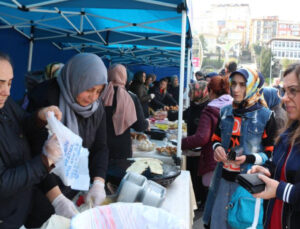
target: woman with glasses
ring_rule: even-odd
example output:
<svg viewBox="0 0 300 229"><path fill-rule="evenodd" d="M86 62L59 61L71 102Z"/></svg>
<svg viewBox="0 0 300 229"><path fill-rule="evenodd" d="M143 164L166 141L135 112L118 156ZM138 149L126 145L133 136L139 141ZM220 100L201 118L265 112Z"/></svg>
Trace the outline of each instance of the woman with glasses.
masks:
<svg viewBox="0 0 300 229"><path fill-rule="evenodd" d="M266 166L254 166L248 173L254 173L259 172L265 174L258 177L265 182L266 186L264 191L253 196L265 199L270 199L267 205L265 221L265 228L270 229L295 228L299 228L300 222L300 64L298 63L290 66L284 73L283 83L284 95L282 99L285 105L287 112L288 120L285 131L279 136L276 143L272 159Z"/></svg>
<svg viewBox="0 0 300 229"><path fill-rule="evenodd" d="M272 154L273 148L273 139L276 129L276 125L274 117L261 97L260 91L264 81L263 75L255 70L243 68L233 72L230 76L230 89L233 100L232 105L226 106L221 110L218 124L212 137L214 154L214 158L219 163L216 169L213 184L210 188L210 193L207 200L203 219L206 224L211 214L211 229L222 229L231 228L227 220L227 211L230 200L238 185L235 181L238 174L244 173L255 164L261 165L265 163ZM228 154L233 148L237 154L235 157L229 157Z"/></svg>

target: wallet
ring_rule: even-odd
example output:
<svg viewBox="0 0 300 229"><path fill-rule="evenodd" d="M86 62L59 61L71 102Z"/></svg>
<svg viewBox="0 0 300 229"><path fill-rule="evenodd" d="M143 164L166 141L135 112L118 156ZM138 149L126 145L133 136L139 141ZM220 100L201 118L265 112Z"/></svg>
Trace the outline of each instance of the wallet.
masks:
<svg viewBox="0 0 300 229"><path fill-rule="evenodd" d="M264 191L265 189L265 183L258 177L258 173L253 173L255 174L239 174L236 179L239 185L240 185L252 194L258 193Z"/></svg>

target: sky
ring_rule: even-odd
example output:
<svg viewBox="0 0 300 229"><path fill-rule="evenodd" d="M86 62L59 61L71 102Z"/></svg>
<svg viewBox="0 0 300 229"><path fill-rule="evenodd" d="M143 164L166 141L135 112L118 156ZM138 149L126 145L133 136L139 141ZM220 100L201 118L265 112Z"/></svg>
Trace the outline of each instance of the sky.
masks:
<svg viewBox="0 0 300 229"><path fill-rule="evenodd" d="M300 21L300 0L192 0L193 4L193 14L200 12L204 10L208 9L210 4L235 4L248 3L250 7L251 17L274 16L279 16L280 21L281 20Z"/></svg>

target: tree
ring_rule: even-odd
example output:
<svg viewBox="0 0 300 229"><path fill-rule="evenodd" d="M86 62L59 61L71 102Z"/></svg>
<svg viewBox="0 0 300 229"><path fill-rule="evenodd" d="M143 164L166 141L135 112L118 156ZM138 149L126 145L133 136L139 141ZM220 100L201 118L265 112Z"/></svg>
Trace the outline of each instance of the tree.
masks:
<svg viewBox="0 0 300 229"><path fill-rule="evenodd" d="M258 44L253 44L253 46L252 46L254 51L257 56L259 56L260 55L262 50L262 46L261 46Z"/></svg>
<svg viewBox="0 0 300 229"><path fill-rule="evenodd" d="M266 80L270 78L270 67L272 56L271 49L266 47L263 47L261 51L260 60L260 70L263 75L264 75L266 83L267 82L270 80Z"/></svg>

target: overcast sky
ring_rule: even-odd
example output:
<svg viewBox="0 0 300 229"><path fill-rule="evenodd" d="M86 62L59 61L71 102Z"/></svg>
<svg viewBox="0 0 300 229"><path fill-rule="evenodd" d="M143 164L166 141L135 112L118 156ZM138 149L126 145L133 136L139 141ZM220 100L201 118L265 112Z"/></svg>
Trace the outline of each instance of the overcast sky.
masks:
<svg viewBox="0 0 300 229"><path fill-rule="evenodd" d="M272 16L279 16L279 20L289 20L296 21L300 22L300 0L193 0L193 13L197 13L202 11L208 9L210 4L224 4L228 3L235 4L248 3L250 7L251 13L251 17Z"/></svg>

